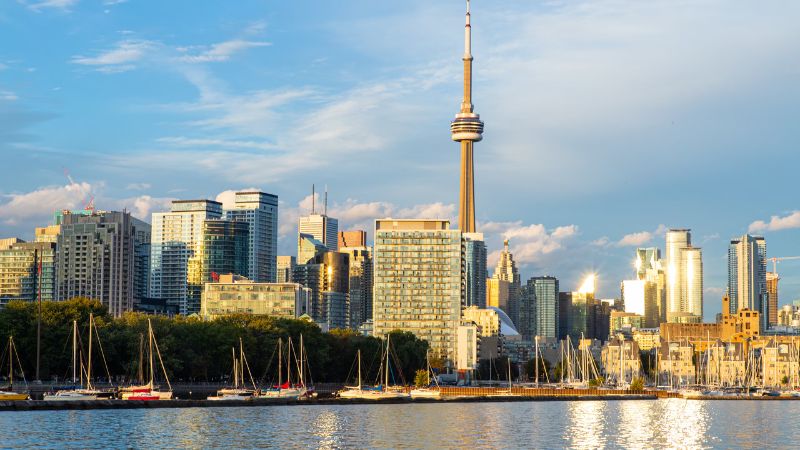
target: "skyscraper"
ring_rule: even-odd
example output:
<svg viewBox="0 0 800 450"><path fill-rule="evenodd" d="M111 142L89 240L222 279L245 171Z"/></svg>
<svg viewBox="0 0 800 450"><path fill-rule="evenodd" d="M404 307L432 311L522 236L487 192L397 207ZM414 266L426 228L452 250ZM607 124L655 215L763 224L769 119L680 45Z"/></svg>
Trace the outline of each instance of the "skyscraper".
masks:
<svg viewBox="0 0 800 450"><path fill-rule="evenodd" d="M464 302L466 307L475 306L482 308L486 308L487 252L482 233L462 233L464 252L464 273L465 277Z"/></svg>
<svg viewBox="0 0 800 450"><path fill-rule="evenodd" d="M245 277L251 272L249 269L251 242L249 234L250 226L245 221L217 220L206 220L203 224L203 244L200 248L202 253L202 268L201 283L206 283L218 280L221 274L231 274Z"/></svg>
<svg viewBox="0 0 800 450"><path fill-rule="evenodd" d="M768 301L768 316L767 322L770 327L778 324L778 285L779 277L777 272L767 272L766 277Z"/></svg>
<svg viewBox="0 0 800 450"><path fill-rule="evenodd" d="M432 358L455 359L457 330L461 320L462 272L462 239L460 230L451 230L449 221L416 219L404 220L382 219L376 221L374 253L374 285L373 312L375 336L381 337L396 329L413 333L430 344Z"/></svg>
<svg viewBox="0 0 800 450"><path fill-rule="evenodd" d="M654 320L655 326L667 320L666 276L664 268L664 263L661 257L660 249L653 247L648 248L638 248L636 251L636 280L644 280L654 284L655 305L657 306L656 316L646 320Z"/></svg>
<svg viewBox="0 0 800 450"><path fill-rule="evenodd" d="M730 314L735 314L746 308L761 313L762 330L767 328L769 321L769 305L767 289L766 268L767 259L765 238L758 236L745 235L730 241L728 256L728 293L730 300Z"/></svg>
<svg viewBox="0 0 800 450"><path fill-rule="evenodd" d="M178 309L181 314L199 313L203 278L203 227L206 220L222 219L222 203L210 200L174 200L170 212L158 213L153 214L150 272L150 297L165 300L167 305Z"/></svg>
<svg viewBox="0 0 800 450"><path fill-rule="evenodd" d="M299 218L299 233L309 235L326 246L329 251L337 251L338 247L338 220L327 216L326 214L318 214L312 213L311 215L305 216ZM302 259L298 249L298 264L306 263Z"/></svg>
<svg viewBox="0 0 800 450"><path fill-rule="evenodd" d="M319 254L330 250L323 243L311 235L304 233L299 233L298 238L298 256L296 262L300 265L312 263L315 257Z"/></svg>
<svg viewBox="0 0 800 450"><path fill-rule="evenodd" d="M703 276L702 249L692 246L690 229L669 229L666 234L666 251L667 267L666 271L667 317L667 322L701 322L703 317Z"/></svg>
<svg viewBox="0 0 800 450"><path fill-rule="evenodd" d="M373 265L372 252L370 248L363 246L357 247L340 247L339 251L348 255L349 259L349 287L350 309L350 328L357 329L365 322L372 319L373 297Z"/></svg>
<svg viewBox="0 0 800 450"><path fill-rule="evenodd" d="M461 150L460 190L459 203L459 229L464 233L471 233L476 231L475 224L474 180L473 147L474 143L482 140L482 135L484 124L480 119L479 115L475 113L472 101L472 67L470 9L469 0L467 5L465 32L465 49L463 57L463 97L460 110L451 124L451 139L460 142Z"/></svg>
<svg viewBox="0 0 800 450"><path fill-rule="evenodd" d="M648 328L655 328L659 326L659 312L657 300L657 291L655 282L644 279L638 280L624 280L621 284L621 295L622 301L625 307L625 312L637 314L643 317L644 326Z"/></svg>
<svg viewBox="0 0 800 450"><path fill-rule="evenodd" d="M519 300L521 285L521 280L512 254L509 249L509 240L504 240L504 250L503 250L498 261L492 278L508 282L508 299L507 306L504 310L516 326L519 327ZM504 307L498 306L502 309Z"/></svg>
<svg viewBox="0 0 800 450"><path fill-rule="evenodd" d="M251 280L258 282L276 282L276 271L278 212L278 199L276 195L255 191L235 192L235 201L232 209L224 211L224 217L229 220L239 221L248 223L249 227L248 258L248 272L246 276Z"/></svg>
<svg viewBox="0 0 800 450"><path fill-rule="evenodd" d="M136 251L137 230L143 230L145 235L149 235L150 225L132 217L129 212L115 212L93 211L87 214L64 213L60 219L61 226L56 248L56 268L57 296L58 300L66 300L78 296L93 298L107 306L110 314L117 316L132 309L139 300L134 298L135 277L137 265L147 263L136 257L142 254Z"/></svg>
<svg viewBox="0 0 800 450"><path fill-rule="evenodd" d="M295 266L293 273L294 281L311 290L311 297L309 314L313 320L325 329L349 328L349 262L347 254L322 250L308 263Z"/></svg>
<svg viewBox="0 0 800 450"><path fill-rule="evenodd" d="M525 327L530 337L537 336L544 339L554 339L558 337L559 317L559 281L553 276L538 276L530 278L522 290L521 298L520 325ZM520 333L526 336L521 328Z"/></svg>

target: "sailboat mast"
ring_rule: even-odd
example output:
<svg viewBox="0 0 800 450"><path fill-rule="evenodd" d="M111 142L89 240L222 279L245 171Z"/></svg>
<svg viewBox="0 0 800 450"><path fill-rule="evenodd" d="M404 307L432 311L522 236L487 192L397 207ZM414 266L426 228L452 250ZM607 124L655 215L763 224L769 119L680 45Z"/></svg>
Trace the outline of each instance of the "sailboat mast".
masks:
<svg viewBox="0 0 800 450"><path fill-rule="evenodd" d="M148 328L149 350L148 356L149 362L149 367L150 371L149 378L149 384L151 390L153 388L154 378L154 366L153 343L153 333L151 321L152 320L148 319Z"/></svg>
<svg viewBox="0 0 800 450"><path fill-rule="evenodd" d="M278 377L279 375L278 383L278 387L282 386L282 338L279 338L278 347L279 345L278 352Z"/></svg>
<svg viewBox="0 0 800 450"><path fill-rule="evenodd" d="M144 337L142 333L140 333L139 357L138 374L138 380L140 384L144 384Z"/></svg>
<svg viewBox="0 0 800 450"><path fill-rule="evenodd" d="M288 338L287 355L287 384L291 386L291 358L292 342L291 337Z"/></svg>
<svg viewBox="0 0 800 450"><path fill-rule="evenodd" d="M9 336L8 346L9 362L9 388L13 390L13 359L12 355L13 343L13 337Z"/></svg>
<svg viewBox="0 0 800 450"><path fill-rule="evenodd" d="M73 346L72 350L73 356L73 365L72 370L73 374L72 381L74 385L76 383L77 351L77 321L73 319Z"/></svg>
<svg viewBox="0 0 800 450"><path fill-rule="evenodd" d="M359 349L357 353L358 359L358 386L359 390L360 390L362 386L361 371L361 350Z"/></svg>
<svg viewBox="0 0 800 450"><path fill-rule="evenodd" d="M244 387L245 382L243 381L245 380L244 373L244 359L243 346L241 336L240 339L240 355L239 364L241 373L241 377L240 378L242 386Z"/></svg>
<svg viewBox="0 0 800 450"><path fill-rule="evenodd" d="M539 335L535 336L535 372L536 384L538 388L539 382L539 355L538 340L538 336Z"/></svg>
<svg viewBox="0 0 800 450"><path fill-rule="evenodd" d="M304 378L304 349L303 336L301 332L300 337L300 357L299 374L299 378L301 387L305 387Z"/></svg>
<svg viewBox="0 0 800 450"><path fill-rule="evenodd" d="M89 339L88 352L87 375L87 387L91 390L92 376L92 354L93 320L93 313L90 313L89 322Z"/></svg>
<svg viewBox="0 0 800 450"><path fill-rule="evenodd" d="M387 386L388 388L389 380L389 373L390 369L389 365L390 363L389 356L390 340L390 336L391 335L387 334L387 343L386 356L385 377L385 381L384 390Z"/></svg>

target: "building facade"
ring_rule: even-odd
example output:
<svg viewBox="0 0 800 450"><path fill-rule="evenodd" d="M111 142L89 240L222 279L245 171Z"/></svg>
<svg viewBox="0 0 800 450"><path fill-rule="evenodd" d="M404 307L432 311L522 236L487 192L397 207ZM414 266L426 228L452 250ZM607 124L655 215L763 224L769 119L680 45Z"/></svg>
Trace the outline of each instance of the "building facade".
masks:
<svg viewBox="0 0 800 450"><path fill-rule="evenodd" d="M666 287L667 281L660 249L653 247L647 248L638 248L636 252L636 279L646 281L655 285L655 302L657 306L657 315L655 327L659 324L667 321L667 310ZM654 320L650 316L648 320Z"/></svg>
<svg viewBox="0 0 800 450"><path fill-rule="evenodd" d="M501 253L492 278L503 281L508 282L508 297L506 309L504 310L514 323L518 326L519 318L519 303L521 291L521 279L515 262L509 248L509 240L504 240L504 249Z"/></svg>
<svg viewBox="0 0 800 450"><path fill-rule="evenodd" d="M745 235L739 238L731 240L728 252L728 293L730 300L730 313L734 314L743 309L747 309L761 313L762 321L762 328L766 329L769 323L769 301L767 289L766 271L766 243L764 237Z"/></svg>
<svg viewBox="0 0 800 450"><path fill-rule="evenodd" d="M300 217L298 225L299 233L309 235L321 243L330 251L334 252L338 250L338 220L334 218L329 217L325 214L316 214L312 213L311 215ZM298 263L302 264L306 263L302 256L298 247Z"/></svg>
<svg viewBox="0 0 800 450"><path fill-rule="evenodd" d="M687 229L669 229L666 234L667 282L666 290L667 296L667 320L673 322L702 321L703 313L703 273L702 252L700 248L691 246L691 231Z"/></svg>
<svg viewBox="0 0 800 450"><path fill-rule="evenodd" d="M65 300L75 297L88 297L99 301L108 307L109 313L116 316L133 309L141 299L135 297L137 289L141 292L141 285L136 285L137 272L141 274L140 266L147 263L138 245L147 245L136 241L138 237L149 235L150 225L133 217L127 212L92 211L88 214L73 214L65 211L60 218L60 232L58 236L56 248L56 297L60 300Z"/></svg>
<svg viewBox="0 0 800 450"><path fill-rule="evenodd" d="M233 274L245 277L250 273L249 264L251 259L249 230L252 228L245 221L217 220L206 220L203 224L203 245L199 247L202 254L201 284L211 282L223 274Z"/></svg>
<svg viewBox="0 0 800 450"><path fill-rule="evenodd" d="M559 282L555 277L549 276L532 277L523 288L520 298L520 322L518 329L525 339L531 340L535 336L546 339L554 339L558 338L559 316Z"/></svg>
<svg viewBox="0 0 800 450"><path fill-rule="evenodd" d="M228 220L248 223L249 228L247 252L248 263L248 278L257 282L276 282L277 276L276 259L277 255L278 227L278 196L258 191L248 191L246 192L236 192L233 208L224 211L224 218Z"/></svg>
<svg viewBox="0 0 800 450"><path fill-rule="evenodd" d="M277 282L282 283L292 283L292 274L293 270L296 265L296 260L295 256L285 255L281 255L277 257Z"/></svg>
<svg viewBox="0 0 800 450"><path fill-rule="evenodd" d="M308 309L311 296L310 290L295 283L259 283L237 276L228 274L220 276L218 282L205 283L201 304L201 314L204 318L213 319L232 314L240 314L261 315L279 318L296 318L305 314Z"/></svg>
<svg viewBox="0 0 800 450"><path fill-rule="evenodd" d="M645 319L644 327L649 328L653 328L658 327L660 320L660 315L658 302L657 285L651 281L643 279L639 280L624 280L621 284L621 298L625 308L625 312L633 313L641 316Z"/></svg>
<svg viewBox="0 0 800 450"><path fill-rule="evenodd" d="M380 338L395 329L411 332L429 343L432 357L454 361L456 356L456 333L460 324L462 295L461 231L450 229L448 220L404 220L382 219L376 221L374 256L374 289L373 302L374 334Z"/></svg>
<svg viewBox="0 0 800 450"><path fill-rule="evenodd" d="M0 248L0 307L5 306L8 302L17 300L33 302L40 298L44 301L52 301L56 299L55 265L56 251L56 243L46 242L26 243L16 239L15 243Z"/></svg>
<svg viewBox="0 0 800 450"><path fill-rule="evenodd" d="M372 318L373 268L372 252L370 248L364 247L340 247L340 252L348 255L349 263L349 272L350 328L357 329L364 323Z"/></svg>
<svg viewBox="0 0 800 450"><path fill-rule="evenodd" d="M482 233L462 233L464 257L463 255L465 284L464 293L464 306L477 306L483 309L486 305L487 252L486 247Z"/></svg>
<svg viewBox="0 0 800 450"><path fill-rule="evenodd" d="M180 314L199 313L203 276L203 236L204 224L206 220L222 219L222 203L210 200L177 200L172 202L171 212L153 213L150 271L150 297L164 300L168 306L177 308Z"/></svg>
<svg viewBox="0 0 800 450"><path fill-rule="evenodd" d="M349 328L350 311L349 284L349 260L348 255L344 253L324 251L320 253L308 264L299 264L294 268L293 277L294 281L310 289L311 293L309 316L325 330Z"/></svg>
<svg viewBox="0 0 800 450"><path fill-rule="evenodd" d="M344 248L363 248L367 247L367 233L363 230L350 230L346 231L342 231L338 232L338 248L340 251Z"/></svg>

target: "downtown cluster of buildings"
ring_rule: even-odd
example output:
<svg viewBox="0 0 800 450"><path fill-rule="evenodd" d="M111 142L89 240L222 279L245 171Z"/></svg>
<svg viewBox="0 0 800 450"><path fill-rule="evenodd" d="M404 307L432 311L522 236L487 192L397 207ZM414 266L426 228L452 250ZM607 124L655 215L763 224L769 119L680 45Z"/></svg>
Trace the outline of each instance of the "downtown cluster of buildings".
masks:
<svg viewBox="0 0 800 450"><path fill-rule="evenodd" d="M748 355L748 345L759 342L784 342L777 336L792 334L800 327L798 307L778 308L777 273L767 271L766 243L762 237L746 235L731 241L728 257L728 286L722 313L715 324L703 323L703 250L692 245L690 229L667 230L664 256L659 248L637 248L633 278L621 282L619 299L595 299L595 276L590 274L577 290L564 290L555 276L534 276L523 283L507 240L496 266L490 275L484 235L476 230L473 171L473 145L482 139L484 125L472 104L471 24L469 10L465 18L464 95L459 112L451 123L451 136L461 147L459 222L455 229L447 219L376 219L371 246L365 230L339 230L338 220L327 215L327 196L322 212L313 209L298 220L296 255L278 255L278 196L258 191L238 192L230 209L213 200L175 200L168 212L154 213L150 224L132 217L129 212L86 210L56 212L53 225L35 229L35 242L24 242L18 238L0 239L0 307L9 301L64 300L81 296L100 300L115 317L129 311L169 314L197 315L206 319L237 313L299 318L315 322L324 330L348 328L380 337L393 330L408 331L429 342L432 355L460 372L469 373L483 360L505 355L520 363L541 355L554 363L563 358L565 345L578 344L579 351L595 351L606 366L604 372L629 379L642 370L641 352L652 352L669 373L698 373L697 354L723 345L739 345L741 355ZM770 341L758 341L770 333Z"/></svg>

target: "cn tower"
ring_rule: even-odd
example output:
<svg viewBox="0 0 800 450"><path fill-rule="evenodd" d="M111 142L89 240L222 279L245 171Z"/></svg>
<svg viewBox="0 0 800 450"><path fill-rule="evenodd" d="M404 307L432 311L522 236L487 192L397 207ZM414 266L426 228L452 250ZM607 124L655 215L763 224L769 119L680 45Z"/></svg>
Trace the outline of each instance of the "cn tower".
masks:
<svg viewBox="0 0 800 450"><path fill-rule="evenodd" d="M471 233L475 231L474 179L473 158L473 147L474 143L482 140L482 134L484 125L479 116L473 111L472 96L472 58L471 50L470 1L467 0L466 22L465 29L465 49L463 58L464 78L463 98L460 111L451 123L451 139L460 142L461 148L460 192L459 205L459 228L462 233Z"/></svg>

